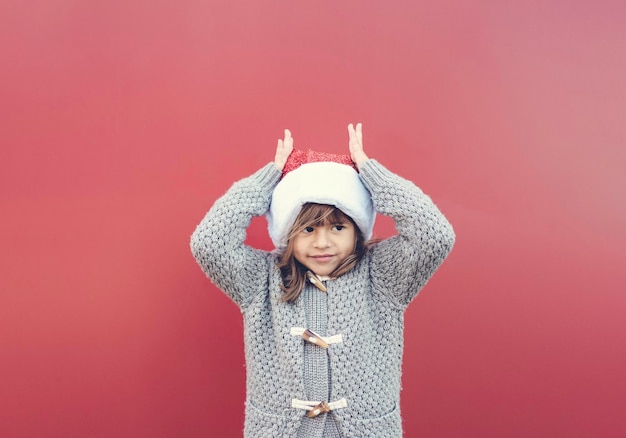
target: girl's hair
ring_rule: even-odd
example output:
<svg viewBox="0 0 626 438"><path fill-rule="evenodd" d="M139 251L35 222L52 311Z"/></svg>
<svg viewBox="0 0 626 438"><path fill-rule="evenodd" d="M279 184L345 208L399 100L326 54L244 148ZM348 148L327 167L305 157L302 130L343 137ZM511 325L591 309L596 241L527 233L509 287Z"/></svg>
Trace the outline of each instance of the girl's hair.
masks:
<svg viewBox="0 0 626 438"><path fill-rule="evenodd" d="M292 303L299 297L307 281L306 276L307 268L295 259L294 252L294 237L304 229L310 226L318 226L342 223L348 221L355 227L355 247L351 255L341 262L337 268L329 276L334 278L339 277L353 268L366 252L366 243L363 234L352 219L335 206L325 204L305 203L302 208L289 232L287 245L279 259L277 265L280 270L283 281L281 288L284 293L282 300Z"/></svg>

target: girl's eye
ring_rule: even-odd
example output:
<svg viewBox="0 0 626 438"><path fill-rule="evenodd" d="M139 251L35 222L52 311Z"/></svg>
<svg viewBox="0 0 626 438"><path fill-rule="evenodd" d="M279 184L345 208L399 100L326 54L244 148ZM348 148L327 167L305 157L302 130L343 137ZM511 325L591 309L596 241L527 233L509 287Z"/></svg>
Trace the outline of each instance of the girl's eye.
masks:
<svg viewBox="0 0 626 438"><path fill-rule="evenodd" d="M333 228L333 230L338 231L340 231L344 229L346 227L343 225L334 225Z"/></svg>
<svg viewBox="0 0 626 438"><path fill-rule="evenodd" d="M314 230L314 228L310 226L309 227L305 227L303 230L304 233L312 233Z"/></svg>

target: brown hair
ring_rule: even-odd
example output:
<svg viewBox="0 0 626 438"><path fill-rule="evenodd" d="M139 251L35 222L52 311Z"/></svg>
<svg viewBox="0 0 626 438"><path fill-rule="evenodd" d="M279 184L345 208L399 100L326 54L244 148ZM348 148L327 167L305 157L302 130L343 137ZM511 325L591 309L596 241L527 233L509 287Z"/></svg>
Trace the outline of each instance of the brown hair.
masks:
<svg viewBox="0 0 626 438"><path fill-rule="evenodd" d="M340 263L338 267L329 275L333 277L339 277L353 268L365 253L366 249L365 237L352 219L335 206L325 204L305 203L302 208L289 232L287 245L280 257L277 265L280 270L283 281L281 288L284 293L282 300L292 303L298 298L302 291L306 282L306 267L297 261L294 255L294 237L305 228L311 226L319 226L329 224L335 224L348 221L354 226L356 242L353 253Z"/></svg>

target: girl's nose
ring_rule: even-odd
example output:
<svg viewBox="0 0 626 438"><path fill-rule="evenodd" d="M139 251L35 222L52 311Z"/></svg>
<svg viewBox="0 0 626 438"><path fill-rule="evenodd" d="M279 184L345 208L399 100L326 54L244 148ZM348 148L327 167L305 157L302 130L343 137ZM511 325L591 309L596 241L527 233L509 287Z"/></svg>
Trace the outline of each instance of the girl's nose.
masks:
<svg viewBox="0 0 626 438"><path fill-rule="evenodd" d="M319 229L317 230L316 230L314 242L314 246L318 248L325 248L330 246L330 242L329 240L327 231L323 229Z"/></svg>

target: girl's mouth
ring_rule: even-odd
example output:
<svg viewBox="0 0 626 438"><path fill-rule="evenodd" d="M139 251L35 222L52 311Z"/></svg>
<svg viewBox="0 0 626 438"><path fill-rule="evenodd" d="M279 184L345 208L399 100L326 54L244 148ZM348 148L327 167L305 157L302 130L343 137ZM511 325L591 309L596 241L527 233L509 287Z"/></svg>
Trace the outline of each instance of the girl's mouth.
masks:
<svg viewBox="0 0 626 438"><path fill-rule="evenodd" d="M329 254L320 254L322 255L317 255L311 256L315 261L320 262L326 262L331 260L334 256L335 255Z"/></svg>

